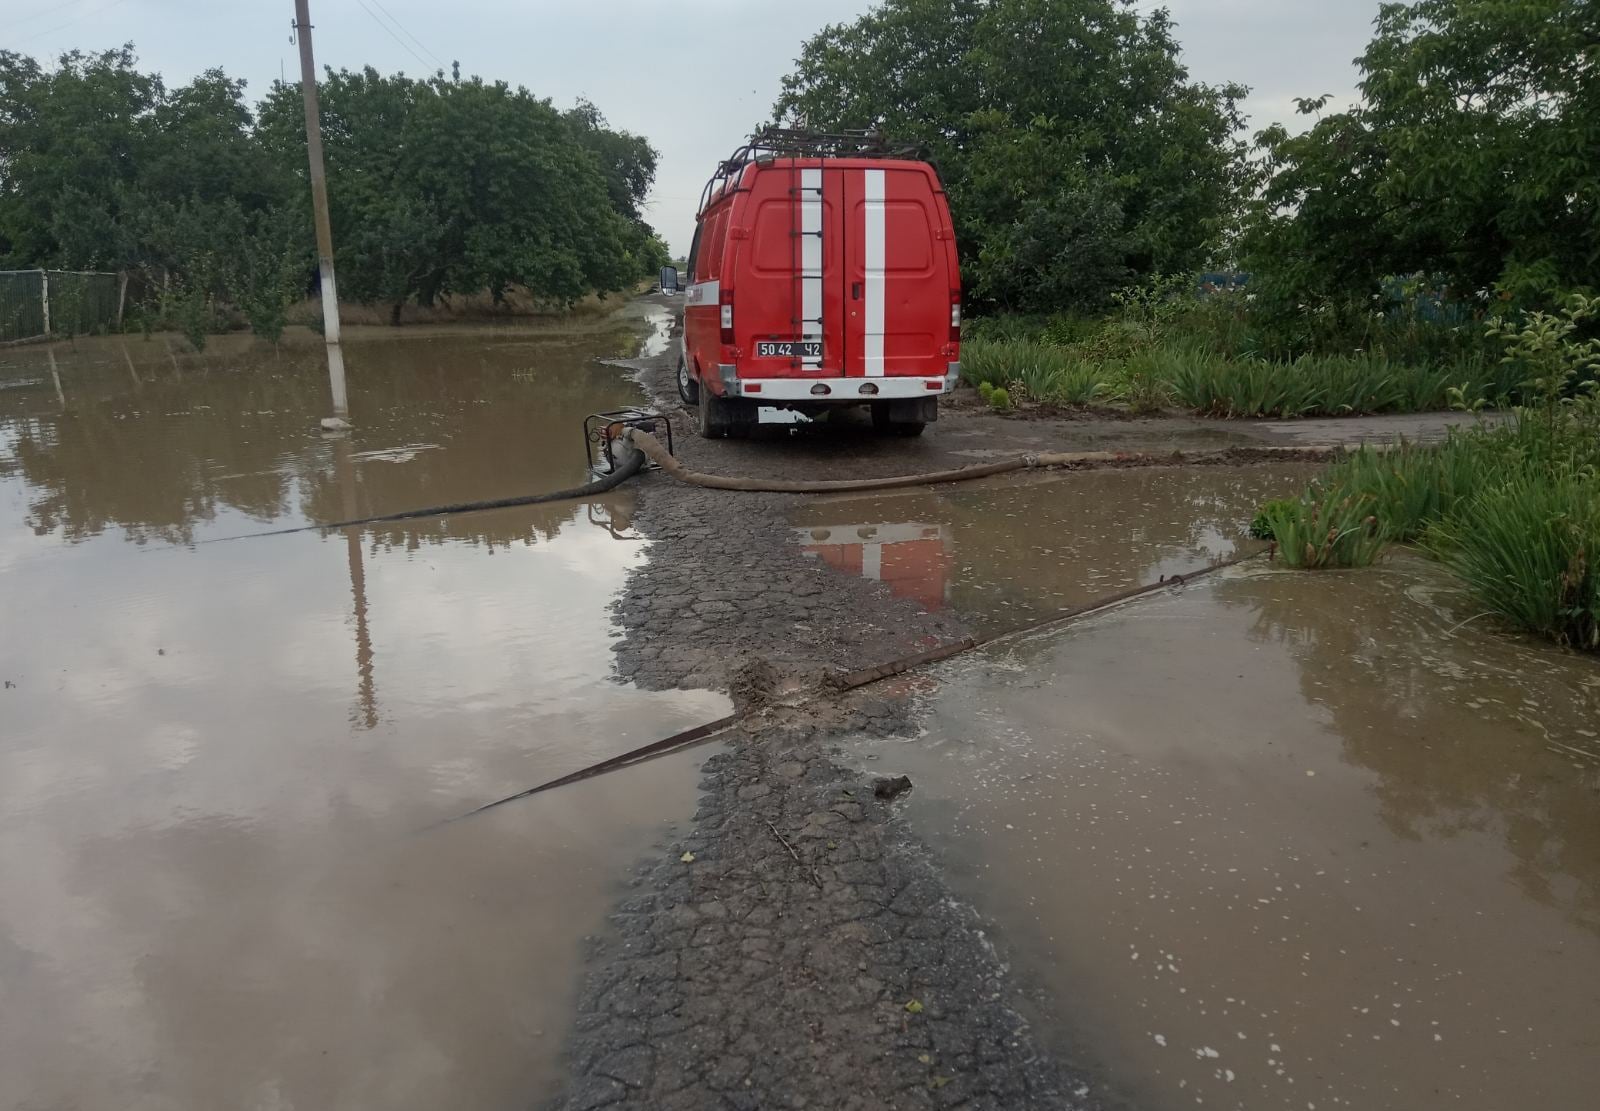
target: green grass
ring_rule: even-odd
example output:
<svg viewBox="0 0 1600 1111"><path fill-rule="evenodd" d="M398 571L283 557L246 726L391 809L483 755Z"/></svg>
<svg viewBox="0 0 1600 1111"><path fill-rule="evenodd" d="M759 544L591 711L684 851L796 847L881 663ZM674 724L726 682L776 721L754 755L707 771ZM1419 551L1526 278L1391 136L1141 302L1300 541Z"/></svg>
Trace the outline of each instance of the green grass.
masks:
<svg viewBox="0 0 1600 1111"><path fill-rule="evenodd" d="M1076 356L1067 349L1027 340L968 341L962 349L962 370L964 379L981 388L982 384L1009 389L1020 383L1029 398L1042 402L1064 405L1085 405L1096 399L1103 391L1103 384L1094 365Z"/></svg>
<svg viewBox="0 0 1600 1111"><path fill-rule="evenodd" d="M963 345L963 375L969 383L1014 387L1020 382L1028 398L1044 403L1079 406L1119 400L1135 412L1151 412L1175 405L1201 414L1229 418L1290 418L1436 410L1498 403L1513 388L1502 364L1476 360L1446 366L1412 365L1369 354L1304 356L1289 363L1251 356L1227 357L1197 339L1157 342L1138 326L1114 321L1088 339L1059 346L1038 334L1030 338L970 339Z"/></svg>
<svg viewBox="0 0 1600 1111"><path fill-rule="evenodd" d="M1265 417L1288 418L1437 410L1451 408L1451 386L1460 387L1463 404L1483 399L1487 384L1457 377L1460 370L1402 364L1377 355L1344 355L1304 356L1291 362L1276 362L1254 357L1226 358L1195 345L1165 357L1166 376L1176 402L1201 414L1225 417Z"/></svg>
<svg viewBox="0 0 1600 1111"><path fill-rule="evenodd" d="M1536 475L1521 475L1464 501L1457 512L1433 525L1425 544L1462 578L1478 602L1490 612L1565 645L1588 651L1600 650L1600 502L1595 481L1569 477L1552 481Z"/></svg>
<svg viewBox="0 0 1600 1111"><path fill-rule="evenodd" d="M1364 447L1328 468L1327 480L1371 498L1374 515L1387 539L1404 542L1415 540L1433 522L1448 516L1464 498L1491 482L1508 463L1504 437L1455 432L1442 444L1425 448L1403 443L1393 450L1380 452Z"/></svg>

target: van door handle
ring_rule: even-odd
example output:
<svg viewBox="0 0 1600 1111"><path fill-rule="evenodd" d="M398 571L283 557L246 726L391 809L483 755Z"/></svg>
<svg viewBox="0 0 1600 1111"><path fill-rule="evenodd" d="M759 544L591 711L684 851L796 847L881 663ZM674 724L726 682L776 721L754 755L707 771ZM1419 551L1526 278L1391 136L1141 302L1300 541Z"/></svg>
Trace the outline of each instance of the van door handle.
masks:
<svg viewBox="0 0 1600 1111"><path fill-rule="evenodd" d="M852 300L860 300L862 296L863 284L859 281L852 284Z"/></svg>

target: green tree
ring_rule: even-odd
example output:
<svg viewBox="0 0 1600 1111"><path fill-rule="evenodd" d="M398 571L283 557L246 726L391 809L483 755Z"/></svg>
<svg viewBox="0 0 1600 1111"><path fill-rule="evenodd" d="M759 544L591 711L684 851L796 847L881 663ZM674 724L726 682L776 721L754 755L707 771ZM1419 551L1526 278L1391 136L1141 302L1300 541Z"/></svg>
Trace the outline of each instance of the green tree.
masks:
<svg viewBox="0 0 1600 1111"><path fill-rule="evenodd" d="M817 128L880 128L894 140L922 143L941 170L951 199L969 297L1005 308L1033 311L1102 307L1116 288L1154 274L1199 269L1232 224L1248 174L1239 140L1241 86L1212 87L1189 80L1166 12L1140 15L1131 0L888 0L856 21L827 28L807 43L775 109Z"/></svg>
<svg viewBox="0 0 1600 1111"><path fill-rule="evenodd" d="M15 267L62 265L83 268L116 264L130 244L113 233L147 153L154 124L154 109L165 94L160 79L137 72L131 45L98 54L70 53L62 56L56 69L47 71L31 58L0 50L0 262ZM63 254L61 234L68 234L76 221L103 234L99 241L80 234L72 243L73 254Z"/></svg>
<svg viewBox="0 0 1600 1111"><path fill-rule="evenodd" d="M280 334L287 304L303 290L309 250L292 246L287 228L293 220L296 179L257 142L242 83L212 69L188 84L168 90L157 76L139 73L131 46L98 54L66 54L52 71L18 55L0 54L0 251L11 266L143 270L157 294L159 315L201 345L206 331L219 323L218 304L235 303L268 339Z"/></svg>
<svg viewBox="0 0 1600 1111"><path fill-rule="evenodd" d="M159 322L179 327L197 344L238 308L262 337L277 339L289 306L308 290L314 271L300 88L276 83L255 113L246 101L244 83L214 69L175 89L139 70L131 45L99 54L67 53L51 69L21 55L0 51L0 265L142 271ZM597 108L584 102L565 114L520 88L485 81L380 75L370 70L330 72L321 87L324 134L342 293L398 309L411 299L428 305L449 294L488 291L499 300L516 287L554 304L625 288L659 266L666 251L640 213L654 175L657 154L643 138L610 129Z"/></svg>
<svg viewBox="0 0 1600 1111"><path fill-rule="evenodd" d="M1268 178L1246 239L1248 259L1263 291L1281 301L1380 295L1386 275L1420 273L1436 277L1462 293L1496 287L1523 304L1550 308L1565 290L1594 285L1600 266L1600 45L1600 0L1424 0L1382 6L1373 38L1360 60L1360 98L1350 110L1324 116L1300 136L1274 126L1259 136ZM1328 100L1322 96L1300 102L1303 113L1319 113Z"/></svg>
<svg viewBox="0 0 1600 1111"><path fill-rule="evenodd" d="M382 76L372 69L329 72L319 89L341 291L356 300L390 305L395 317L408 299L426 305L452 294L487 291L499 301L517 287L549 302L569 304L589 293L621 290L646 273L642 249L650 232L635 217L637 203L654 172L654 153L643 141L621 136L605 165L572 119L523 89L481 81ZM265 146L287 160L304 149L299 89L279 83L262 104L260 128ZM604 131L602 119L590 109L584 130Z"/></svg>

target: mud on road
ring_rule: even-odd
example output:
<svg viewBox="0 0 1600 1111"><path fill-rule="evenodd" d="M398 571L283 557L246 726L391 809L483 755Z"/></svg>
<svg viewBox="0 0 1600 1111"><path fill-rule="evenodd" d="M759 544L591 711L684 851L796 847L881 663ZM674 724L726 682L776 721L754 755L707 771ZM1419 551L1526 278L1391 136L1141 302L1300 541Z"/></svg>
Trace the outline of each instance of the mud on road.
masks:
<svg viewBox="0 0 1600 1111"><path fill-rule="evenodd" d="M759 716L705 764L700 807L691 830L643 867L595 958L572 1048L573 1084L560 1105L577 1111L616 1105L663 1107L1100 1107L1107 1103L1084 1077L1042 1053L1019 1010L1040 1013L991 948L975 912L952 896L928 852L874 795L872 779L834 761L830 744L845 733L909 731L905 702L868 692L848 700L804 701L830 673L867 667L963 638L973 631L963 618L804 557L787 519L803 496L709 491L653 475L638 483L633 525L654 545L615 606L622 634L614 645L618 676L646 688L712 686ZM1190 420L1003 421L958 404L919 440L876 437L866 426L777 430L754 440L703 441L674 390L676 343L656 340L647 357L625 363L674 426L677 454L692 468L720 474L836 478L919 473L1039 450L1202 451L1235 448L1248 459L1265 441L1237 428Z"/></svg>
<svg viewBox="0 0 1600 1111"><path fill-rule="evenodd" d="M837 499L704 490L652 473L636 484L635 527L655 545L617 602L616 674L644 688L709 687L726 690L748 718L704 768L700 806L690 831L665 845L638 875L594 961L572 1047L573 1083L561 1107L1124 1107L1089 1053L1056 1035L1063 1004L1012 978L974 909L953 895L939 861L837 745L844 737L911 735L910 683L880 684L845 698L819 696L831 674L875 665L1046 615L1072 601L1193 569L1238 549L1238 527L1262 497L1290 494L1306 477L1275 448L1336 448L1353 440L1432 439L1465 417L1434 415L1298 427L1168 416L1080 415L1059 419L999 419L959 391L920 439L874 436L865 420L759 429L754 439L704 441L676 392L676 305L659 298L639 306L658 330L641 358L623 362L674 426L676 453L690 469L727 476L829 479L919 474L1036 452L1097 450L1144 455L1127 465L1146 467L1180 452L1223 464L1276 463L1276 470L1125 472L1074 485L1007 478L945 496ZM925 545L934 570L884 582L893 544ZM908 521L961 520L955 554L944 545L946 525ZM878 575L840 573L881 558ZM1024 1015L1051 1026L1035 1034Z"/></svg>
<svg viewBox="0 0 1600 1111"><path fill-rule="evenodd" d="M1082 1107L1090 1089L1040 1056L975 913L951 898L934 864L879 799L873 783L832 763L825 727L804 724L736 734L727 751L708 759L694 832L660 855L615 917L618 929L588 987L573 1051L577 1080L566 1107L587 1109L614 1105L662 1108ZM881 704L852 712L840 722L862 732L890 728L894 719Z"/></svg>

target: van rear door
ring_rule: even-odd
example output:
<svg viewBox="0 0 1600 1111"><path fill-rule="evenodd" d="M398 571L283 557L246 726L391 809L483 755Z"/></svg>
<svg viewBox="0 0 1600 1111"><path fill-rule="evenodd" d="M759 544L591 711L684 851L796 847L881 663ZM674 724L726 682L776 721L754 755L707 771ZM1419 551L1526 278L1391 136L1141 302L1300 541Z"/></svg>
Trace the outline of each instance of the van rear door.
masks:
<svg viewBox="0 0 1600 1111"><path fill-rule="evenodd" d="M948 366L943 350L948 332L949 301L952 287L943 235L943 208L934 192L930 174L920 164L900 165L887 161L880 167L841 169L842 190L845 303L845 374L864 377L905 376L944 377Z"/></svg>
<svg viewBox="0 0 1600 1111"><path fill-rule="evenodd" d="M843 184L841 172L824 166L824 160L785 159L762 165L751 186L747 202L750 232L740 251L735 319L739 345L748 353L739 373L752 377L826 377L844 374L845 348L844 261L840 255Z"/></svg>

